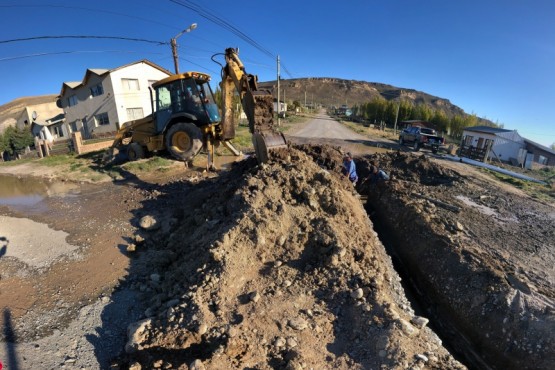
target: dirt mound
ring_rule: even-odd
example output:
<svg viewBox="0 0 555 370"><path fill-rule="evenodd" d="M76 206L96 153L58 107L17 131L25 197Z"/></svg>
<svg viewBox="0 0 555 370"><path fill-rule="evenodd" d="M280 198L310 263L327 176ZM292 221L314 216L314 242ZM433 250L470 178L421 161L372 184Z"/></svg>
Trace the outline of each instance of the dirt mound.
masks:
<svg viewBox="0 0 555 370"><path fill-rule="evenodd" d="M136 269L141 272L140 264L148 267L148 274L130 276L131 287L143 292L148 306L143 320L130 327L126 353L115 361L114 366L136 369L164 368L219 369L243 368L256 369L300 369L415 368L458 369L465 368L448 353L437 336L427 326L427 319L415 315L403 292L399 277L375 232L360 201L349 182L333 170L342 163L339 149L315 147L308 151L318 159L317 164L304 152L292 148L291 157L258 167L253 159L239 163L229 172L197 184L175 183L153 203L143 208L151 217L142 219L146 235L138 239Z"/></svg>
<svg viewBox="0 0 555 370"><path fill-rule="evenodd" d="M381 233L389 238L390 252L396 255L417 289L420 298L442 333L476 368L489 367L499 369L549 369L555 361L555 297L553 283L555 276L554 267L555 213L553 207L538 202L530 198L504 192L496 183L483 181L476 177L468 177L421 156L393 153L372 156L358 160L359 175L363 178L368 175L370 163L377 163L394 178L381 187L363 181L358 189L361 194L367 195L374 222L380 223Z"/></svg>

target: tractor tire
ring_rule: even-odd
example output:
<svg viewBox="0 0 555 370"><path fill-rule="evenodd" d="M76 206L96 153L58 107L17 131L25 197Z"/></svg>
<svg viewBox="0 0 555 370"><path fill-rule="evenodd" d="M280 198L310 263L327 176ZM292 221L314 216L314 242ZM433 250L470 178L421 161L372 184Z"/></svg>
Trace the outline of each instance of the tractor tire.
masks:
<svg viewBox="0 0 555 370"><path fill-rule="evenodd" d="M145 153L144 149L140 144L136 143L130 143L127 147L127 156L129 161L135 161L140 159L145 158Z"/></svg>
<svg viewBox="0 0 555 370"><path fill-rule="evenodd" d="M414 151L418 151L420 150L420 146L418 142L419 141L414 141L413 145L413 149Z"/></svg>
<svg viewBox="0 0 555 370"><path fill-rule="evenodd" d="M191 160L199 153L202 148L202 132L198 127L191 123L185 122L180 122L171 127L166 134L165 141L166 148L173 157L177 160L186 162Z"/></svg>

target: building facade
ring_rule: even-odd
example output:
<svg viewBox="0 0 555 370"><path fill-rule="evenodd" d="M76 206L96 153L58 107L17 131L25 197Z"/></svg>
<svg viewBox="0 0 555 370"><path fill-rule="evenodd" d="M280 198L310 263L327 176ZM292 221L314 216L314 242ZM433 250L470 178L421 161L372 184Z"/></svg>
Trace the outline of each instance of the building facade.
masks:
<svg viewBox="0 0 555 370"><path fill-rule="evenodd" d="M122 124L128 121L142 118L152 113L151 97L149 87L155 82L171 75L171 72L147 60L143 60L109 70L99 69L87 69L82 82L67 82L63 83L58 103L65 113L65 122L70 133L80 131L84 139L110 134L118 130Z"/></svg>
<svg viewBox="0 0 555 370"><path fill-rule="evenodd" d="M474 127L468 127L463 130L463 137L461 142L460 151L461 156L486 162L491 160L495 160L510 163L531 169L533 163L552 166L555 165L555 151L520 136L516 130L510 130L486 126L476 126Z"/></svg>

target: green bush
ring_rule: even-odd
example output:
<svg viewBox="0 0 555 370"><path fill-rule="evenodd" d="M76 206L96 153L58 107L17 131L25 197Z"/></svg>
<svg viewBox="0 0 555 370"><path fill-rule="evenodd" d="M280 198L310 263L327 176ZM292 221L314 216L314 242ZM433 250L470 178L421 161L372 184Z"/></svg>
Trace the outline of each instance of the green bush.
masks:
<svg viewBox="0 0 555 370"><path fill-rule="evenodd" d="M11 126L5 130L3 134L0 134L0 152L6 152L12 156L12 155L20 153L27 147L33 145L34 139L29 129L19 129L15 127Z"/></svg>

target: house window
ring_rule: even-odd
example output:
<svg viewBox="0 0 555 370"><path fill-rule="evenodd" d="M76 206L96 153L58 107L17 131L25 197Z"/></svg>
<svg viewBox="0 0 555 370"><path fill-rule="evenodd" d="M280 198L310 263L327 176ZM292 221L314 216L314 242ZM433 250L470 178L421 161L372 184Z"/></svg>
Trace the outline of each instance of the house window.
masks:
<svg viewBox="0 0 555 370"><path fill-rule="evenodd" d="M127 108L127 114L128 120L134 120L139 119L144 117L143 108Z"/></svg>
<svg viewBox="0 0 555 370"><path fill-rule="evenodd" d="M538 162L538 163L543 165L547 165L548 161L548 158L542 155L539 155Z"/></svg>
<svg viewBox="0 0 555 370"><path fill-rule="evenodd" d="M90 88L91 94L93 97L101 95L104 93L103 88L101 83L98 84Z"/></svg>
<svg viewBox="0 0 555 370"><path fill-rule="evenodd" d="M105 112L94 116L95 123L95 127L97 127L103 125L108 125L110 124L109 120L108 113Z"/></svg>
<svg viewBox="0 0 555 370"><path fill-rule="evenodd" d="M122 86L124 91L138 91L139 89L139 83L138 79L122 79Z"/></svg>
<svg viewBox="0 0 555 370"><path fill-rule="evenodd" d="M73 95L68 98L68 106L73 106L77 105L78 101L76 95Z"/></svg>
<svg viewBox="0 0 555 370"><path fill-rule="evenodd" d="M78 130L77 126L77 122L75 121L73 122L71 122L70 126L71 132L77 132Z"/></svg>
<svg viewBox="0 0 555 370"><path fill-rule="evenodd" d="M473 136L468 135L466 136L465 137L464 142L464 146L470 146L472 145L473 137Z"/></svg>

